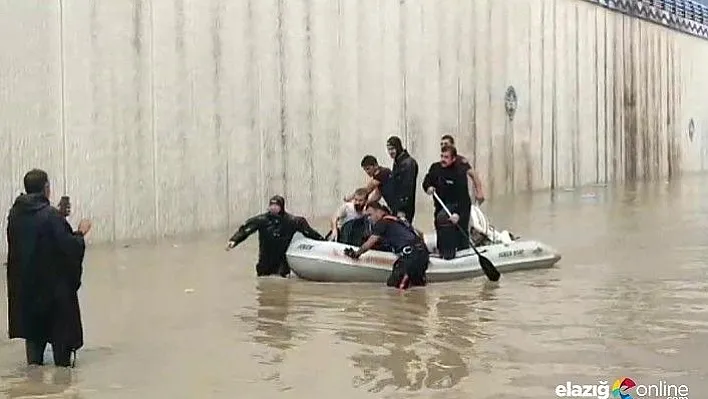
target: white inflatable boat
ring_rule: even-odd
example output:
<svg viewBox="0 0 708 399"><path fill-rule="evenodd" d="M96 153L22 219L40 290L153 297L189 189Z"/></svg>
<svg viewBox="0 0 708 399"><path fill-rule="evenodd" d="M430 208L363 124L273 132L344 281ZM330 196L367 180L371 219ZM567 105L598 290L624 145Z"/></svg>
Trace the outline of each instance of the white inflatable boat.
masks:
<svg viewBox="0 0 708 399"><path fill-rule="evenodd" d="M297 232L286 254L291 270L302 279L323 282L386 282L396 257L393 253L370 250L356 260L349 258L343 253L344 249L352 246L335 242L310 240ZM561 255L552 248L540 242L520 239L509 244L495 244L476 248L480 253L491 261L501 274L521 270L550 268L561 259ZM428 282L438 282L458 280L483 275L477 256L471 248L458 252L454 259L444 260L435 253L436 235L434 233L425 235L425 240L431 252L430 262L427 272Z"/></svg>

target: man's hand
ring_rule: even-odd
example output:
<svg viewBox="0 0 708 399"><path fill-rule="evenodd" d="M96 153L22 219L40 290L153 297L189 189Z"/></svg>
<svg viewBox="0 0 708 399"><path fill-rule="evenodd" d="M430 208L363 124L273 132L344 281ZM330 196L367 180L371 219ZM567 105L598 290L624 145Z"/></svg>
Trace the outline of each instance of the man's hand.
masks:
<svg viewBox="0 0 708 399"><path fill-rule="evenodd" d="M83 235L85 235L91 230L92 224L90 220L86 219L82 219L79 223L77 230Z"/></svg>
<svg viewBox="0 0 708 399"><path fill-rule="evenodd" d="M343 252L345 255L353 259L358 259L360 256L360 254L352 248L351 247L347 247Z"/></svg>
<svg viewBox="0 0 708 399"><path fill-rule="evenodd" d="M435 191L436 191L434 187L430 186L432 187L429 187L426 191L427 194L432 196Z"/></svg>
<svg viewBox="0 0 708 399"><path fill-rule="evenodd" d="M226 246L225 250L228 251L232 249L236 246L236 243L233 241L228 241Z"/></svg>
<svg viewBox="0 0 708 399"><path fill-rule="evenodd" d="M449 219L451 223L456 224L459 222L460 216L458 214L454 213L453 213Z"/></svg>

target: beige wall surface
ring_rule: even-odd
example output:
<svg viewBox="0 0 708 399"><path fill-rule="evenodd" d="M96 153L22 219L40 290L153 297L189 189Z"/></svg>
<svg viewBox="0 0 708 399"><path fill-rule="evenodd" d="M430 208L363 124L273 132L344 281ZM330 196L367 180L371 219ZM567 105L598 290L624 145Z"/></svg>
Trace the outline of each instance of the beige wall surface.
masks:
<svg viewBox="0 0 708 399"><path fill-rule="evenodd" d="M457 138L460 152L472 159L486 184L488 197L532 189L658 178L684 171L705 171L708 146L708 72L708 41L575 0L370 0L154 0L110 1L74 0L0 0L0 192L0 208L6 211L21 188L21 175L34 166L50 172L56 195L70 194L78 215L94 218L93 242L147 238L231 227L264 208L264 199L276 193L285 194L291 211L309 216L330 213L343 194L365 181L358 162L368 152L386 164L385 139L397 133L420 164L421 176L438 156L439 136L449 132ZM513 85L518 99L513 120L505 112L505 92Z"/></svg>

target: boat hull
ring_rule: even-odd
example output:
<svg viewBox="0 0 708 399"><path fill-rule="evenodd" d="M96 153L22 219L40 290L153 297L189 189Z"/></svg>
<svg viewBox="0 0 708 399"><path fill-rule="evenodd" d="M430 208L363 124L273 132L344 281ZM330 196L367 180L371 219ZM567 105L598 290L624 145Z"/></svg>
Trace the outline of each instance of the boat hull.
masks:
<svg viewBox="0 0 708 399"><path fill-rule="evenodd" d="M369 251L356 260L347 257L343 252L349 245L334 242L310 240L298 233L293 239L287 253L288 262L293 272L302 279L323 282L386 282L397 256L392 253L377 251ZM480 252L492 262L502 274L517 271L552 267L561 259L561 255L551 247L533 240L517 240L510 244L497 244L477 248ZM484 275L473 249L459 251L455 259L445 260L432 253L426 275L429 282L442 282L459 280ZM434 252L436 239L434 233L425 235L425 239L429 249Z"/></svg>

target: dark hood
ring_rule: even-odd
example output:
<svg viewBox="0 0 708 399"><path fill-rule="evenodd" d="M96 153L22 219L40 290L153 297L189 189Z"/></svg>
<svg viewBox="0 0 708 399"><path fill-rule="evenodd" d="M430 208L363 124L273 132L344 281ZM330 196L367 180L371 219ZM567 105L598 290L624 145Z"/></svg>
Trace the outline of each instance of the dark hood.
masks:
<svg viewBox="0 0 708 399"><path fill-rule="evenodd" d="M400 138L396 136L392 136L388 138L387 142L387 146L391 147L395 149L397 155L401 154L403 150L403 147L402 142Z"/></svg>
<svg viewBox="0 0 708 399"><path fill-rule="evenodd" d="M21 194L16 198L12 208L14 212L25 214L30 214L35 213L51 205L48 199L44 194L38 193L36 194Z"/></svg>
<svg viewBox="0 0 708 399"><path fill-rule="evenodd" d="M278 214L282 216L285 212L285 198L279 195L274 195L276 196L271 197L268 204L272 204L279 205L282 211Z"/></svg>

